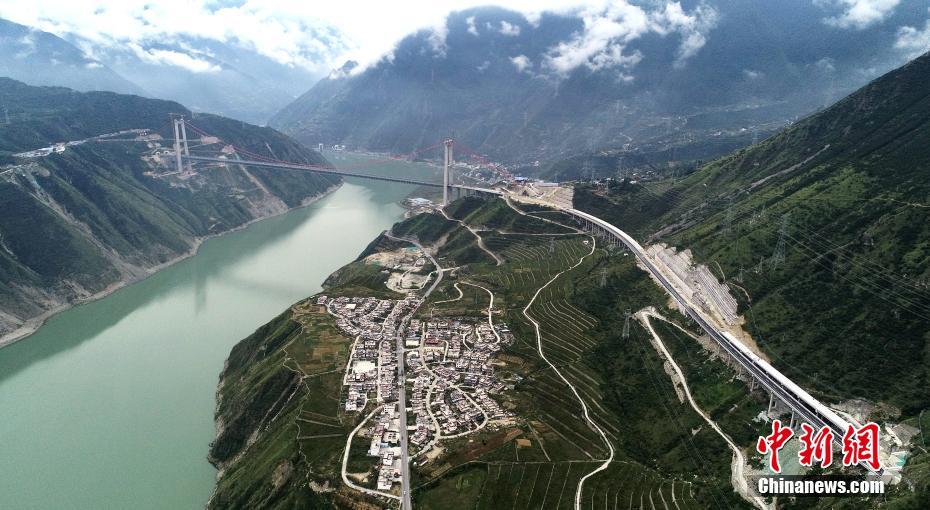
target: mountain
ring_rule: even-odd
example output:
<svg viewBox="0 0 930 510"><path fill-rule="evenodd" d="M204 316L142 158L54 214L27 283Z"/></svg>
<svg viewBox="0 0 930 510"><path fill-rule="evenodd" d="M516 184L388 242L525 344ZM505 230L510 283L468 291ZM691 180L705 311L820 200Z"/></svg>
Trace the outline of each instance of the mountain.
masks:
<svg viewBox="0 0 930 510"><path fill-rule="evenodd" d="M133 94L144 94L143 89L127 80L99 61L90 57L71 43L53 34L41 31L0 18L0 75L35 85L52 85L63 86L82 91L103 90ZM12 106L6 103L0 106Z"/></svg>
<svg viewBox="0 0 930 510"><path fill-rule="evenodd" d="M464 147L513 163L563 159L567 156L612 147L652 154L679 145L695 159L710 159L752 142L754 131L765 137L798 116L821 107L904 60L902 52L894 47L899 27L926 18L926 8L918 1L904 1L886 21L860 30L842 29L824 24L825 10L807 0L778 2L717 0L709 2L687 2L677 11L674 4L642 2L646 28L634 24L639 19L625 11L618 14L544 14L530 22L521 14L497 8L480 8L450 14L443 30L423 30L402 40L389 56L365 69L336 70L271 119L270 124L307 143L339 143L372 150L403 152L435 143L438 137L453 134Z"/></svg>
<svg viewBox="0 0 930 510"><path fill-rule="evenodd" d="M493 321L514 335L492 364L507 377L508 386L490 397L509 412L507 424L488 427L414 452L412 494L417 508L497 508L503 500L521 507L570 508L573 489L597 464L578 469L556 466L605 458L608 442L615 460L584 484L581 501L677 501L684 508L755 508L733 490L734 458L729 441L749 459L745 474L757 474L761 457L753 453L770 397L733 369L676 310L668 298L628 254L583 237L567 235L545 208L467 197L437 211L409 217L370 244L360 256L327 279L323 293L330 298L400 299L386 284L406 270L390 255L414 250L398 237L416 238L443 266L458 268L439 283L418 312L423 321ZM574 204L623 228L645 243L665 243L692 251L736 297L752 338L777 368L828 404L901 435L907 455L901 484L889 485L884 497L800 498L780 502L785 508L925 508L930 498L929 456L918 438L930 403L930 160L930 52L876 80L824 110L799 121L770 138L708 164L681 179L608 179L576 186ZM344 364L352 365L352 336L339 333L345 322L313 296L290 307L234 347L219 379L216 435L209 458L222 469L210 508L274 508L378 505L374 496L347 487L343 480L372 488L379 459L368 452L371 438L377 447L381 424L367 426L383 401L358 412L345 411ZM447 420L450 406L428 381L429 366L453 367L449 359L426 361L426 345L408 351L411 415L426 408L431 420ZM641 312L648 306L665 319L646 320Z"/></svg>
<svg viewBox="0 0 930 510"><path fill-rule="evenodd" d="M0 199L3 209L0 224L0 338L7 339L15 332L25 333L47 314L150 274L160 266L190 254L204 238L226 232L260 218L279 213L308 202L340 183L337 178L298 172L281 172L232 166L177 174L166 149L171 147L170 114L193 115L178 103L107 92L80 92L58 87L33 87L8 79L0 79L0 102L10 105L9 122L0 125ZM272 153L287 160L323 164L325 159L276 131L204 113L193 120L200 128L219 137L220 141L203 138L194 143L215 144L218 150L231 144L259 153ZM35 151L58 143L56 150ZM90 138L112 133L120 134L99 139Z"/></svg>
<svg viewBox="0 0 930 510"><path fill-rule="evenodd" d="M503 328L499 353L488 353L466 345L459 355L452 338L448 358L420 362L432 348L408 349L408 391L410 436L424 427L424 419L442 425L444 438L410 443L413 507L420 509L573 508L576 484L608 455L604 441L583 417L591 414L606 433L617 459L604 472L584 483L583 501L632 500L676 501L681 508L750 508L730 487L731 453L724 442L688 405L682 405L646 330L633 323L632 334L623 337L625 308L664 307L668 300L632 258L592 247L588 238L541 219L518 213L503 201L466 197L447 206L444 215L432 210L393 225L392 235L417 239L449 271L416 314L425 322L450 323L451 329L490 321ZM366 354L352 348L355 335L344 333L345 319L332 315L314 296L293 305L233 347L219 381L216 412L217 435L209 457L221 470L208 508L382 508L391 503L347 486L344 480L374 489L382 458L369 452L381 442L382 427L373 419L379 409L396 405L383 383L363 409L349 410L344 370ZM686 335L675 336L674 328L657 325L691 375L690 386L704 408L740 443L749 441L754 430L752 420L764 407L723 366ZM392 261L416 247L381 235L354 260L326 279L324 295L330 298L403 299L389 283L410 270ZM483 394L507 410L505 417L489 415L478 429L449 422L456 404L448 404L443 383L421 385L433 369L453 385L462 360L491 356L487 371L502 379L500 387ZM469 383L466 375L453 392L485 392L483 384ZM577 387L589 407L584 411L567 383ZM420 277L434 271L430 262L414 271ZM538 345L530 317L536 319L542 334ZM375 312L363 320L391 324ZM480 362L467 362L467 371L477 373ZM391 493L401 495L400 484L394 483Z"/></svg>
<svg viewBox="0 0 930 510"><path fill-rule="evenodd" d="M874 403L888 416L914 416L930 406L930 237L930 96L930 54L926 54L872 82L823 111L806 118L769 139L704 166L685 178L653 182L615 181L607 191L588 186L575 192L575 205L629 230L645 241L659 241L692 250L696 259L706 264L735 291L755 341L789 377L831 401L861 398Z"/></svg>
<svg viewBox="0 0 930 510"><path fill-rule="evenodd" d="M305 91L306 84L316 82L322 75L297 65L283 64L252 49L236 43L184 36L178 36L163 41L144 43L134 46L94 46L94 55L121 75L149 91L152 96L178 101L199 112L209 112L263 125L276 112Z"/></svg>

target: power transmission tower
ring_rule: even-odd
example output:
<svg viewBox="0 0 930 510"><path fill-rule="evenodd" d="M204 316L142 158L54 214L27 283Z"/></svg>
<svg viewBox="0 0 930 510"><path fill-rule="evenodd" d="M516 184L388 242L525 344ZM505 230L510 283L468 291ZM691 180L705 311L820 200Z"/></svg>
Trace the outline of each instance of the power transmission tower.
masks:
<svg viewBox="0 0 930 510"><path fill-rule="evenodd" d="M785 261L785 250L787 231L790 214L789 213L782 216L781 224L779 230L779 237L771 261L771 269L775 269Z"/></svg>
<svg viewBox="0 0 930 510"><path fill-rule="evenodd" d="M729 236L732 230L733 214L733 199L731 195L728 200L727 205L727 209L725 217L723 232L724 232L724 235Z"/></svg>
<svg viewBox="0 0 930 510"><path fill-rule="evenodd" d="M622 333L622 339L628 339L630 334L630 327L631 309L627 308L625 311L625 318L624 325Z"/></svg>
<svg viewBox="0 0 930 510"><path fill-rule="evenodd" d="M606 286L607 278L607 271L606 267L605 267L601 269L600 278L600 287L603 288Z"/></svg>
<svg viewBox="0 0 930 510"><path fill-rule="evenodd" d="M554 239L550 239L549 246L549 254L553 254L555 251L555 241Z"/></svg>
<svg viewBox="0 0 930 510"><path fill-rule="evenodd" d="M586 176L588 177L591 183L594 183L594 171L588 159L585 159L582 170L582 179Z"/></svg>
<svg viewBox="0 0 930 510"><path fill-rule="evenodd" d="M738 274L735 280L739 283L743 283L744 279L744 269L742 265L739 268Z"/></svg>
<svg viewBox="0 0 930 510"><path fill-rule="evenodd" d="M8 109L5 105L3 108L4 112L4 124L9 126L10 122L9 113Z"/></svg>
<svg viewBox="0 0 930 510"><path fill-rule="evenodd" d="M758 143L758 138L759 140L758 134L758 130L757 128L753 128L752 143L752 145L754 145Z"/></svg>

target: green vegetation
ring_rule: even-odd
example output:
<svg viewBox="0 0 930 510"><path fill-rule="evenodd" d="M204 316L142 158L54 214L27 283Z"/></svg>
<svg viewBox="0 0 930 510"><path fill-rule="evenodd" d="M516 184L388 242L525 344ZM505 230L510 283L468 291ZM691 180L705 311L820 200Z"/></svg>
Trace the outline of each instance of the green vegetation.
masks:
<svg viewBox="0 0 930 510"><path fill-rule="evenodd" d="M228 231L280 209L297 206L337 184L337 178L301 172L246 171L240 168L204 170L194 178L178 181L152 177L151 147L137 143L88 143L69 147L64 152L34 159L14 159L18 166L0 169L0 201L5 207L0 219L0 309L7 314L0 321L0 335L17 328L22 322L58 305L77 302L116 283L145 275L149 269L188 253L200 238ZM191 113L175 103L109 93L78 93L67 89L30 86L0 78L0 98L19 109L10 124L0 126L0 151L17 152L130 128L159 130L168 138L169 113ZM198 115L195 122L203 129L254 152L271 153L290 160L323 163L322 157L274 131L211 115ZM268 193L256 186L252 178L261 183Z"/></svg>
<svg viewBox="0 0 930 510"><path fill-rule="evenodd" d="M341 484L339 471L345 442L358 417L342 412L342 370L347 362L350 340L341 335L326 312L307 300L297 304L235 346L222 375L217 412L220 431L211 447L210 460L223 470L209 508L324 508L341 505L346 501L365 500L341 487L336 492L313 491L307 483L313 481L320 487L337 487ZM246 443L249 438L255 438L254 444Z"/></svg>
<svg viewBox="0 0 930 510"><path fill-rule="evenodd" d="M480 284L494 292L495 322L507 322L517 339L501 356L500 374L515 385L498 397L515 416L510 427L492 428L444 443L445 454L413 468L413 495L417 508L499 508L502 500L516 508L571 508L579 479L599 465L608 452L600 436L585 423L580 404L562 380L540 359L532 327L521 312L542 285L583 258L583 264L563 274L537 296L528 313L541 324L543 352L580 392L597 424L604 429L618 454L607 470L585 481L583 505L621 502L627 505L672 504L673 497L680 508L745 507L729 485L730 452L723 441L687 406L679 403L661 361L641 328L634 325L631 339L620 338L625 308L660 307L666 298L629 256L599 247L591 254L591 238L536 218L519 215L502 201L476 202L468 199L450 205L450 214L502 226L500 230L480 230L480 235L505 262L500 266L480 260L449 274L420 312L442 316L482 315L490 300L486 292L466 283ZM300 437L330 435L337 425L347 432L358 417L336 411L341 388L337 378L304 378L307 387L280 409L273 408L288 389L274 375L286 381L291 358L309 375L330 367L305 368L301 353L313 350L317 342L329 337L321 315L308 312L313 306L304 301L235 347L223 379L218 418L223 425L241 427L241 432L226 431L218 437L213 450L238 458L221 477L213 506L276 508L306 492L306 485L284 485L275 490L274 473L289 465L295 480L330 482L335 493L314 493L341 507L361 497L343 486L336 476L337 459L345 448L345 436L315 439L313 445L294 444L294 423L300 424ZM420 215L396 225L393 232L436 240L437 259L450 261L464 246L442 241L462 229L473 248L478 240L462 226L435 215ZM730 417L725 407L734 401L753 401L738 385L730 386L722 367L694 363L707 377L708 407L724 421ZM332 276L327 294L384 292L383 280L365 268L361 257ZM362 255L399 248L398 243L380 236ZM264 430L255 444L243 452L236 437L248 437L256 430ZM349 464L361 473L367 466L351 453ZM270 425L255 421L270 414L279 416ZM518 232L517 226L528 226L533 232ZM700 352L696 344L681 349ZM345 362L336 357L333 368Z"/></svg>
<svg viewBox="0 0 930 510"><path fill-rule="evenodd" d="M646 330L632 318L629 338L622 335L627 312L651 306L675 324L656 319L651 322L684 373L696 402L737 444L750 445L761 429L754 419L765 406L767 396L752 392L720 359L700 346L690 325L680 314L666 307L667 297L636 264L634 258L616 249L591 244L591 237L542 220L569 221L553 211L535 211L532 216L520 215L502 200L463 199L450 205L446 213L476 230L485 245L505 262L498 266L486 255L451 272L420 310L421 316L481 316L490 302L486 292L467 284L481 285L494 293L494 321L508 323L516 339L502 351L496 371L513 386L496 397L515 417L506 427L490 427L464 437L443 442L444 453L412 467L413 500L416 507L497 509L504 502L514 508L573 508L577 483L607 457L607 448L599 433L587 425L582 407L564 380L540 356L533 324L523 315L524 310L540 325L542 351L585 401L589 414L606 435L616 454L608 469L584 481L581 506L673 506L680 508L743 508L751 505L734 492L730 481L732 453L723 439L678 394ZM444 268L460 262L461 254L477 247L477 237L462 225L435 214L423 214L395 225L393 233L418 238L434 251ZM375 293L383 291L383 280L357 261L338 271L328 292ZM888 498L893 508L919 508L926 493L925 454L913 456L907 471L919 490L897 487ZM319 445L318 456L303 461L313 473L325 472L343 445ZM249 451L239 460L250 473L263 464L266 475L274 462L260 460L265 453ZM398 248L397 242L380 237L362 255ZM879 503L873 498L839 503L861 507ZM830 502L811 500L816 507L830 506ZM789 502L801 508L809 501ZM598 200L616 200L588 194ZM313 392L325 396L326 388ZM282 449L278 462L288 453Z"/></svg>
<svg viewBox="0 0 930 510"><path fill-rule="evenodd" d="M484 431L445 446L448 453L415 469L415 505L434 508L453 497L460 507L497 508L502 500L516 508L572 508L576 483L608 454L602 439L583 419L581 406L563 381L539 358L533 329L521 312L544 283L585 256L583 264L561 276L538 295L528 313L541 324L543 351L577 389L618 453L613 465L586 481L582 505L622 502L627 505L671 503L672 493L683 508L729 507L745 505L729 486L729 451L723 441L690 408L679 404L669 379L645 332L634 325L631 339L620 339L625 310L664 303L663 294L628 256L598 248L592 255L589 238L537 218L518 215L500 199L484 203L471 199L451 203L447 213L475 227L500 229L480 231L486 245L506 261L502 266L475 264L445 281L421 310L423 314L455 316L477 313L488 305L487 294L464 284L471 281L494 291L497 321L506 322L516 334L516 342L504 350L502 372L517 383L502 395L505 406L519 416L514 428ZM438 220L420 219L417 224L426 225ZM438 256L447 257L446 249L440 246ZM457 299L456 281L464 297Z"/></svg>
<svg viewBox="0 0 930 510"><path fill-rule="evenodd" d="M930 93L924 85L930 76L930 55L925 55L879 79L827 109L809 117L769 139L707 165L683 179L614 186L607 190L584 187L577 190L575 206L599 215L647 241L661 241L692 250L699 261L707 264L732 285L753 338L784 373L829 402L861 397L882 404L878 419L913 416L930 406L930 358L928 354L930 307L930 154ZM784 261L775 256L780 240L784 247Z"/></svg>

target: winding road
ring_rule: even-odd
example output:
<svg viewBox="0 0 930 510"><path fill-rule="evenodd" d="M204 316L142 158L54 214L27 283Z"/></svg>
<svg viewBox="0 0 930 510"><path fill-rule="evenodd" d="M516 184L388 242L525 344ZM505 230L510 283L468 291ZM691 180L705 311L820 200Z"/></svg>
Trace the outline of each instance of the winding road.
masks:
<svg viewBox="0 0 930 510"><path fill-rule="evenodd" d="M596 239L591 235L591 248L589 253L580 258L575 264L555 275L537 290L522 312L525 317L533 324L537 341L537 350L542 360L546 362L554 372L570 389L582 407L584 419L588 422L589 426L599 434L607 447L609 452L608 458L599 466L579 480L575 496L575 509L580 510L583 485L586 480L598 473L607 469L615 457L615 450L604 431L591 417L588 406L578 391L564 375L546 356L543 349L540 324L529 314L529 310L541 292L545 289L563 274L572 270L581 265L585 259L594 253L596 248Z"/></svg>

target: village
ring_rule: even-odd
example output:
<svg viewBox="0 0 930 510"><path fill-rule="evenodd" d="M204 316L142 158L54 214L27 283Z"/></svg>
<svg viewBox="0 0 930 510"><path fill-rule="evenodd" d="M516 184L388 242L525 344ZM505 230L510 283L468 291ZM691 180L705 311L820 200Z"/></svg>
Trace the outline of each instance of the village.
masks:
<svg viewBox="0 0 930 510"><path fill-rule="evenodd" d="M512 341L513 335L505 325L479 321L473 318L421 320L413 317L421 301L411 295L401 300L380 299L373 297L318 297L316 302L335 318L337 327L348 336L354 339L343 379L346 388L344 411L362 413L373 402L378 410L359 435L371 441L367 453L378 473L376 486L379 491L389 491L401 478L405 431L412 431L407 442L418 450L413 455L424 453L443 439L459 437L478 431L493 422L511 416L491 397L507 388L507 384L496 376L493 364L502 346ZM409 382L412 386L408 404L402 394ZM408 408L416 421L411 425L405 424ZM407 380L400 380L403 373L402 361L410 371Z"/></svg>
<svg viewBox="0 0 930 510"><path fill-rule="evenodd" d="M505 418L509 415L491 396L504 390L508 385L498 378L493 367L494 361L503 344L512 341L512 333L503 325L492 326L486 322L475 323L473 319L453 319L444 318L427 321L412 320L405 339L406 362L414 376L410 404L415 417L415 430L408 441L423 453L441 439L460 437L479 430L492 421Z"/></svg>

